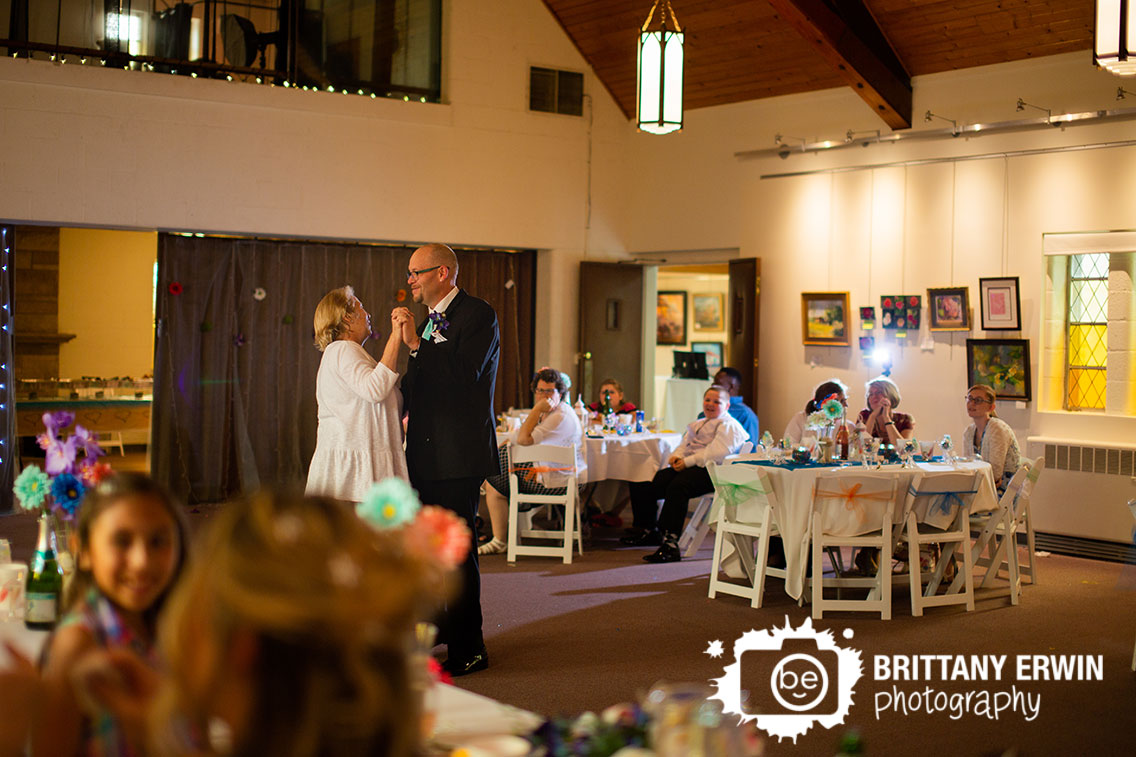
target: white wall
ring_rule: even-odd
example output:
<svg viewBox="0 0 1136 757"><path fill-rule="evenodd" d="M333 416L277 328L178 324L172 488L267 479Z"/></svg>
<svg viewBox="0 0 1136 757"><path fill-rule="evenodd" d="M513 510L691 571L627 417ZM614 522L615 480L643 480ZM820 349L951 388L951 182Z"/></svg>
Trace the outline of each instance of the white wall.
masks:
<svg viewBox="0 0 1136 757"><path fill-rule="evenodd" d="M1031 340L1036 369L1042 289L1041 235L1046 232L1136 228L1136 209L1129 187L1136 161L1133 147L1002 159L1002 151L1105 142L1135 137L1133 122L874 147L771 159L739 160L734 153L772 146L774 133L817 139L883 127L867 106L845 88L689 112L683 133L662 137L636 134L539 0L450 0L445 5L445 104L406 103L0 58L0 212L6 219L39 223L403 241L429 240L539 249L537 363L571 366L577 342L577 261L646 251L736 248L763 261L759 411L765 427L777 429L803 404L812 385L835 374L857 387L872 373L856 348L803 347L800 343L800 291L848 289L854 307L894 292L924 294L928 286L967 285L976 296L979 275L1020 275L1025 337ZM1003 121L1034 115L1013 110L1018 97L1063 113L1115 107L1116 78L1093 69L1086 52L916 79L914 113L931 110L964 123ZM901 350L894 372L922 434L962 431L966 335L935 335L924 353L921 334ZM1136 423L1128 418L1042 413L1032 406L1002 412L1019 433L1119 442L1133 437ZM584 119L527 112L527 67L532 64L582 70L590 99ZM762 174L923 158L990 154L986 160L773 179Z"/></svg>

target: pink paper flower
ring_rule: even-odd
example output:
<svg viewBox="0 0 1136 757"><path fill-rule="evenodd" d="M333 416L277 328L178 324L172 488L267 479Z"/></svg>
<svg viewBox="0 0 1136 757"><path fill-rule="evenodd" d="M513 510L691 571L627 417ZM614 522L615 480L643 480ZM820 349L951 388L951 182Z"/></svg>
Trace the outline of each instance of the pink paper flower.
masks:
<svg viewBox="0 0 1136 757"><path fill-rule="evenodd" d="M471 546L471 534L466 524L451 511L438 506L423 506L413 521L406 526L406 541L408 548L431 560L438 562L447 569L452 569L463 562Z"/></svg>
<svg viewBox="0 0 1136 757"><path fill-rule="evenodd" d="M108 463L97 462L96 458L88 457L80 463L79 470L79 474L82 481L88 488L93 488L100 482L114 472Z"/></svg>
<svg viewBox="0 0 1136 757"><path fill-rule="evenodd" d="M76 456L78 439L72 435L65 443L57 439L51 442L46 451L45 469L48 474L54 476L64 473L73 473Z"/></svg>

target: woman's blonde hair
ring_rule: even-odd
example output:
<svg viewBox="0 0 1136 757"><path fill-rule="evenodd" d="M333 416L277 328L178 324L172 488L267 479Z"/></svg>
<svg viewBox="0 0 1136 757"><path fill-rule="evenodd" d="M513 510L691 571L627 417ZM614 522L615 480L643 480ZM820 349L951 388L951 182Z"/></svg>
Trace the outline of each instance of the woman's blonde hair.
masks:
<svg viewBox="0 0 1136 757"><path fill-rule="evenodd" d="M316 308L314 316L314 322L315 344L321 352L331 343L342 336L344 332L344 320L347 315L354 312L355 307L352 301L355 296L354 291L350 284L330 291L321 299Z"/></svg>
<svg viewBox="0 0 1136 757"><path fill-rule="evenodd" d="M901 400L901 396L897 386L890 378L881 375L868 381L865 386L866 396L874 386L882 389L889 400L891 404L892 410L898 408ZM870 406L866 397L866 406Z"/></svg>
<svg viewBox="0 0 1136 757"><path fill-rule="evenodd" d="M997 417L997 415L994 407L996 400L996 396L995 392L991 386L984 384L976 384L967 389L967 394L974 391L978 391L984 394L991 405L989 413L989 417Z"/></svg>
<svg viewBox="0 0 1136 757"><path fill-rule="evenodd" d="M229 503L215 518L185 579L173 597L160 629L159 644L172 674L160 697L153 731L160 740L177 718L204 734L214 712L209 691L192 691L187 685L187 670L209 690L231 675L229 650L251 635L256 658L250 663L252 698L249 720L234 736L233 752L279 755L388 755L415 754L420 737L418 703L411 690L424 672L410 669L408 657L415 624L438 606L439 581L428 580L428 567L403 549L401 536L391 531L375 532L341 504L322 498L263 492ZM186 652L204 643L213 647L212 670L200 669L210 663Z"/></svg>

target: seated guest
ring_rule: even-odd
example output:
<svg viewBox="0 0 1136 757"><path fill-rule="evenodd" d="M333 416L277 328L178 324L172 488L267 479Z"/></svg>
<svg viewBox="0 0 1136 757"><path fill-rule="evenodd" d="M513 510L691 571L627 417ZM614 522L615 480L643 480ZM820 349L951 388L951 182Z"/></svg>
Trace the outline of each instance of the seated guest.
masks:
<svg viewBox="0 0 1136 757"><path fill-rule="evenodd" d="M893 411L899 406L901 398L898 388L892 380L885 376L880 376L869 381L866 385L866 408L860 412L858 419L868 433L885 443L896 444L900 438L914 438L914 421L910 415Z"/></svg>
<svg viewBox="0 0 1136 757"><path fill-rule="evenodd" d="M509 477L507 447L509 441L522 446L541 444L564 446L577 445L577 474L585 470L583 432L578 417L565 400L566 386L562 373L550 368L544 368L537 372L532 383L534 406L519 429L499 447L500 473L487 479L486 501L493 534L492 540L480 546L477 552L481 555L505 553L508 530ZM559 495L566 492L567 475L553 470L537 474L521 470L518 474L518 485L522 493Z"/></svg>
<svg viewBox="0 0 1136 757"><path fill-rule="evenodd" d="M803 411L799 411L788 423L783 434L783 438L787 438L792 446L798 445L806 429L808 416L820 409L822 404L830 397L835 396L846 408L847 404L846 393L848 388L838 379L834 378L818 385L814 391L814 396L807 403ZM845 420L845 424L849 427L849 432L853 432L853 424Z"/></svg>
<svg viewBox="0 0 1136 757"><path fill-rule="evenodd" d="M677 543L685 521L690 499L713 492L713 485L705 466L710 460L720 465L726 456L737 452L746 439L746 433L740 424L729 415L729 390L713 385L704 394L702 419L696 420L689 425L679 446L668 460L669 466L658 471L651 482L634 482L630 484L636 530L621 540L625 544L636 546L660 545L657 551L642 558L651 563L676 562L682 558ZM660 515L656 515L658 498L665 501Z"/></svg>
<svg viewBox="0 0 1136 757"><path fill-rule="evenodd" d="M736 369L729 367L723 367L715 375L713 385L723 387L728 391L730 396L728 413L742 426L747 435L747 440L756 446L760 439L759 421L755 412L747 406L741 395L742 374ZM702 418L703 413L697 417Z"/></svg>
<svg viewBox="0 0 1136 757"><path fill-rule="evenodd" d="M1017 439L1010 426L995 415L995 391L988 385L976 384L968 390L966 398L966 411L972 421L964 433L964 456L979 454L983 460L991 465L993 476L1000 492L1004 489L1006 484L1020 466L1020 452Z"/></svg>
<svg viewBox="0 0 1136 757"><path fill-rule="evenodd" d="M596 414L603 411L605 399L610 392L610 404L616 414L633 413L638 409L633 403L625 401L623 389L621 383L615 379L609 378L603 381L600 387L599 400L588 405L588 409Z"/></svg>

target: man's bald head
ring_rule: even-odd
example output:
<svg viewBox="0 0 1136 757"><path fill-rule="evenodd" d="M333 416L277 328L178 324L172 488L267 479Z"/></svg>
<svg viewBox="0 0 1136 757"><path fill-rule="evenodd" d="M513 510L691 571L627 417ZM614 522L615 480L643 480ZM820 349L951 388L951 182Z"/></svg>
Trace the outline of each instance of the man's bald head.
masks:
<svg viewBox="0 0 1136 757"><path fill-rule="evenodd" d="M455 287L458 273L458 263L454 251L445 244L433 243L422 246L415 250L410 259L408 267L408 281L414 301L433 307Z"/></svg>
<svg viewBox="0 0 1136 757"><path fill-rule="evenodd" d="M437 266L446 266L448 273L448 280L451 284L455 284L458 273L459 266L455 252L447 245L440 243L431 243L418 248L413 255L423 254L423 259L427 262L425 267Z"/></svg>

